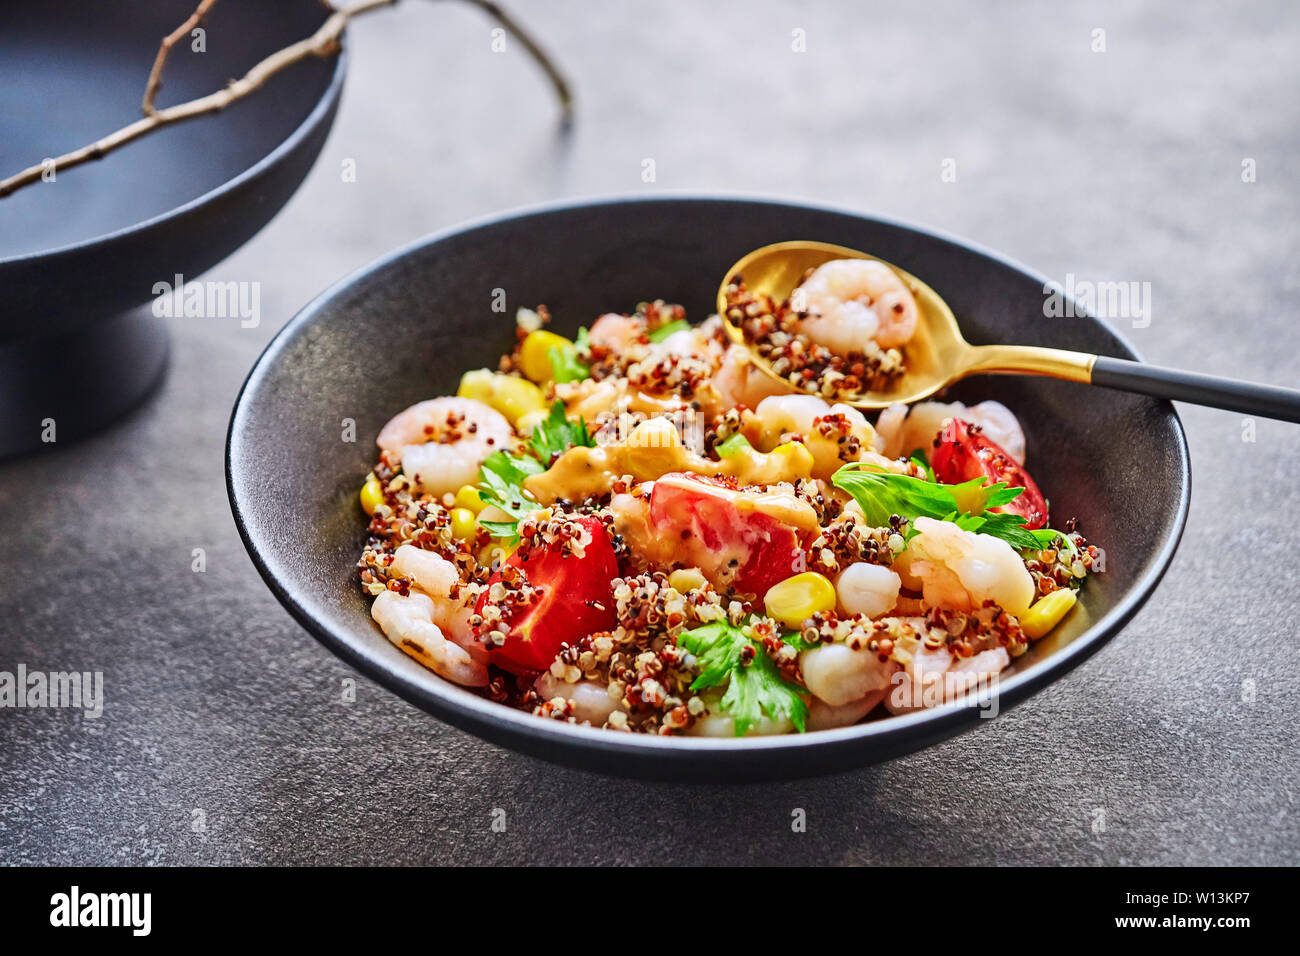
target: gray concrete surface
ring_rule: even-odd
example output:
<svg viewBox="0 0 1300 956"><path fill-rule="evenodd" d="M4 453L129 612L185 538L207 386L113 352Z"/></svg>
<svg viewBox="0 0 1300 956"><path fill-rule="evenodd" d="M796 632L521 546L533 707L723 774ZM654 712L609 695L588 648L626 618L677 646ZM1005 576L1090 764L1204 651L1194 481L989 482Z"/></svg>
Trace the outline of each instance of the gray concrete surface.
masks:
<svg viewBox="0 0 1300 956"><path fill-rule="evenodd" d="M1289 384L1300 381L1296 316L1300 141L1300 12L1291 3L1042 5L1035 3L577 3L514 4L573 76L580 99L577 125L558 136L549 92L518 50L491 53L488 21L457 4L408 2L356 24L349 37L353 65L336 130L303 189L268 228L207 278L262 283L262 325L177 318L170 375L150 404L102 436L0 469L0 667L103 670L107 707L98 721L67 711L0 711L0 863L947 863L1300 863L1295 727L1300 701L1296 548L1300 506L1300 428L1183 406L1194 461L1194 501L1184 543L1161 589L1126 631L1078 671L979 731L901 760L833 778L769 786L694 788L632 783L568 771L493 748L443 725L361 678L352 704L340 703L342 680L356 675L296 626L264 587L239 543L225 499L222 447L229 409L246 372L272 334L309 298L337 278L406 241L473 216L559 196L720 189L809 198L928 224L969 237L1060 278L1150 282L1150 325L1114 319L1150 361ZM807 811L807 833L791 832L793 809ZM206 550L206 572L191 571L193 548ZM493 808L506 811L506 832L492 832ZM655 160L656 182L641 181L645 158ZM357 182L343 182L344 161L356 160ZM794 30L805 30L806 53L793 52Z"/></svg>

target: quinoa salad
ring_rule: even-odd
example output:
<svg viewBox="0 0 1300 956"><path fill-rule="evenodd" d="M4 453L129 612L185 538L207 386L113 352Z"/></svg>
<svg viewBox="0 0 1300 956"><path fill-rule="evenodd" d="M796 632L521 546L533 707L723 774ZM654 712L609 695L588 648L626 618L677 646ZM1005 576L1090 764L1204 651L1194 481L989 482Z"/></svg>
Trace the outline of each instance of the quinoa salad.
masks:
<svg viewBox="0 0 1300 956"><path fill-rule="evenodd" d="M370 526L358 569L376 624L394 645L444 679L538 717L624 732L728 737L818 731L972 698L1067 615L1100 554L1068 520L1051 529L1048 503L1025 467L1025 436L1014 414L998 402L894 404L870 421L856 408L831 402L841 390L884 387L901 372L918 314L912 294L887 266L837 259L811 272L785 303L749 293L738 275L727 287L727 315L785 382L758 370L745 347L729 342L720 315L692 325L681 307L657 301L598 317L571 339L552 332L546 307L519 310L514 348L495 368L466 371L454 396L433 397L396 414L377 435L378 460L359 493Z"/></svg>

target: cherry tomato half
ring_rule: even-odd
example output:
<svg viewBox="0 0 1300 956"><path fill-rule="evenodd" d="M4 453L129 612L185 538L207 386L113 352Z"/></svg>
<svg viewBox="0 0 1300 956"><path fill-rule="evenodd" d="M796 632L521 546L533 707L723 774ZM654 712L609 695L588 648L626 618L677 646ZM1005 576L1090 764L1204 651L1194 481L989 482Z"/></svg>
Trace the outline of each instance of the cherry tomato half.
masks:
<svg viewBox="0 0 1300 956"><path fill-rule="evenodd" d="M977 429L973 430L967 422L954 417L936 438L930 462L937 481L947 484L955 484L984 476L990 483L1005 482L1008 487L1021 487L1025 490L1010 503L992 510L1019 514L1026 518L1025 526L1031 529L1044 528L1048 519L1048 506L1038 487L1028 472L997 444Z"/></svg>
<svg viewBox="0 0 1300 956"><path fill-rule="evenodd" d="M516 612L504 645L490 649L492 660L500 667L517 674L535 673L549 668L564 644L573 644L592 633L614 629L617 619L610 581L620 575L610 537L598 518L587 516L576 519L591 533L592 542L585 547L583 557L566 554L558 543L541 547L521 547L507 559L506 564L522 568L530 584L541 592L537 599ZM481 613L489 597L486 589L476 605L476 612ZM489 582L489 586L502 578L499 571Z"/></svg>
<svg viewBox="0 0 1300 956"><path fill-rule="evenodd" d="M756 594L760 601L771 586L802 570L801 561L804 556L800 532L774 515L754 508L744 494L726 481L690 473L671 473L660 477L655 483L650 502L650 524L658 534L674 539L690 537L707 549L708 559L700 561L702 570L716 586L732 586L739 591Z"/></svg>

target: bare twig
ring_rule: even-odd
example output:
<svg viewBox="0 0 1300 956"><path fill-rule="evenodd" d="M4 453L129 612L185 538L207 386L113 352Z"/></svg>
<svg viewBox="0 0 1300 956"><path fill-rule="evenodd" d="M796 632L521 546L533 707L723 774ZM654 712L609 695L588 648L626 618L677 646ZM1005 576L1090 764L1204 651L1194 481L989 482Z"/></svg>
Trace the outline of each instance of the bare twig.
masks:
<svg viewBox="0 0 1300 956"><path fill-rule="evenodd" d="M220 91L170 107L148 111L146 116L92 143L61 156L30 167L0 182L0 198L39 180L47 169L56 173L99 158L161 127L222 109L260 87L267 79L291 65L312 56L329 56L337 52L339 38L346 24L354 17L379 7L391 4L396 0L357 0L353 5L333 12L312 36L275 52L258 63L243 76ZM159 60L165 61L166 39L160 50ZM204 0L199 9L210 8L211 2ZM146 93L146 106L150 99Z"/></svg>
<svg viewBox="0 0 1300 956"><path fill-rule="evenodd" d="M511 35L518 39L532 58L544 72L553 87L562 111L562 121L567 124L571 121L573 113L573 98L569 84L550 58L530 35L513 18L507 11L491 0L467 0L473 5L483 10L494 19Z"/></svg>
<svg viewBox="0 0 1300 956"><path fill-rule="evenodd" d="M142 104L143 118L80 148L30 167L0 181L0 199L41 180L46 173L57 173L103 157L114 150L163 127L220 110L255 91L273 76L296 63L312 57L327 57L337 54L344 29L353 18L385 6L393 5L398 0L356 0L346 7L336 8L327 0L321 2L332 13L312 36L284 48L263 59L239 79L232 81L222 90L176 105L160 109L155 106L164 66L174 45L203 21L217 0L200 0L195 12L173 32L163 39L149 76ZM559 99L564 121L568 122L572 114L572 95L567 81L528 33L501 8L489 0L467 0L485 11L521 43L547 75Z"/></svg>
<svg viewBox="0 0 1300 956"><path fill-rule="evenodd" d="M207 14L218 0L201 0L196 10L188 19L162 40L147 82L141 109L146 117L156 112L154 104L157 93L162 84L162 72L167 59L174 45L203 23Z"/></svg>

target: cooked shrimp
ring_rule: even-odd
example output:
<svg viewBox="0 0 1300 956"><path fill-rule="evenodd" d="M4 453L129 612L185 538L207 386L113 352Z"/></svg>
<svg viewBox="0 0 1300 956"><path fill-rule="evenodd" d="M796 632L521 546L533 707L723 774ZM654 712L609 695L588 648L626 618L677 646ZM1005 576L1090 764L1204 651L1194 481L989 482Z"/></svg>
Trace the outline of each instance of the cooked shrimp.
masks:
<svg viewBox="0 0 1300 956"><path fill-rule="evenodd" d="M833 706L815 697L810 700L807 730L823 730L849 726L856 723L873 710L885 699L889 689L887 687L872 692L857 700L838 706Z"/></svg>
<svg viewBox="0 0 1300 956"><path fill-rule="evenodd" d="M949 419L956 418L981 427L986 435L1000 446L1021 465L1025 459L1025 435L1015 415L1000 402L986 401L969 407L961 403L922 402L909 408L897 402L881 412L875 427L883 442L882 453L890 457L907 455L919 448L929 454L934 440Z"/></svg>
<svg viewBox="0 0 1300 956"><path fill-rule="evenodd" d="M657 353L663 355L690 356L708 360L716 364L721 354L722 347L718 340L718 333L721 328L721 319L715 316L701 324L674 332L658 343L649 341L647 324L637 316L607 313L596 319L589 331L589 342L593 348L625 358L644 359L641 357Z"/></svg>
<svg viewBox="0 0 1300 956"><path fill-rule="evenodd" d="M462 600L450 596L461 584L459 573L454 565L439 555L410 544L403 544L396 549L389 573L411 580L413 586L429 596L434 602L433 621L447 636L473 653L482 651L482 646L475 640L470 623L471 608Z"/></svg>
<svg viewBox="0 0 1300 956"><path fill-rule="evenodd" d="M716 336L716 331L722 321L715 316L700 325L680 330L669 335L660 342L651 345L651 352L659 352L667 355L700 359L715 365L720 361L723 353L723 346Z"/></svg>
<svg viewBox="0 0 1300 956"><path fill-rule="evenodd" d="M980 652L968 658L956 658L946 647L928 648L923 645L915 651L906 667L892 678L892 687L884 700L886 708L893 714L905 713L958 700L971 694L980 694L1011 661L1008 652L1000 647Z"/></svg>
<svg viewBox="0 0 1300 956"><path fill-rule="evenodd" d="M1026 444L1024 432L1016 416L1005 406L998 402L989 400L967 408L964 414L960 416L965 420L981 427L985 435L997 444L1022 466L1025 462Z"/></svg>
<svg viewBox="0 0 1300 956"><path fill-rule="evenodd" d="M399 460L405 473L413 482L417 490L435 495L454 492L463 485L476 483L481 464L494 451L511 447L515 434L509 423L499 412L477 400L458 397L443 397L417 403L394 416L379 433L377 445Z"/></svg>
<svg viewBox="0 0 1300 956"><path fill-rule="evenodd" d="M436 609L435 602L425 593L413 590L407 598L386 589L378 595L371 606L372 616L393 644L441 676L455 683L473 687L484 686L489 682L486 664L463 647L448 639L433 619Z"/></svg>
<svg viewBox="0 0 1300 956"><path fill-rule="evenodd" d="M842 706L861 699L871 693L888 687L891 675L899 666L891 660L881 661L879 655L864 646L856 650L843 643L819 645L800 654L800 669L804 678L804 684L815 697L834 707Z"/></svg>
<svg viewBox="0 0 1300 956"><path fill-rule="evenodd" d="M595 320L589 329L589 342L592 347L621 355L632 355L644 348L646 332L644 323L635 317L616 313L606 313Z"/></svg>
<svg viewBox="0 0 1300 956"><path fill-rule="evenodd" d="M796 306L809 314L800 324L801 330L814 342L825 346L838 354L863 351L865 342L872 339L883 348L901 347L913 337L920 313L914 297L903 281L891 268L875 260L845 259L830 261L817 268L795 291Z"/></svg>
<svg viewBox="0 0 1300 956"><path fill-rule="evenodd" d="M756 408L754 417L745 427L753 433L751 438L767 449L793 435L799 436L814 458L813 477L828 480L846 461L872 461L887 470L900 471L898 463L887 460L875 453L876 439L874 430L858 410L844 404L829 405L817 396L802 394L786 394L764 398Z"/></svg>
<svg viewBox="0 0 1300 956"><path fill-rule="evenodd" d="M881 411L874 425L875 431L881 444L881 452L896 457L909 453L915 446L906 452L899 451L905 441L903 432L909 412L909 406L897 401Z"/></svg>
<svg viewBox="0 0 1300 956"><path fill-rule="evenodd" d="M747 349L732 344L724 352L719 366L710 383L717 396L716 407L721 411L742 406L754 409L765 399L771 396L789 394L791 389L760 370L751 360Z"/></svg>
<svg viewBox="0 0 1300 956"><path fill-rule="evenodd" d="M841 572L835 583L840 612L846 615L864 615L873 619L895 608L902 583L899 575L886 567L865 562L859 562L850 565Z"/></svg>
<svg viewBox="0 0 1300 956"><path fill-rule="evenodd" d="M713 737L732 738L736 736L733 718L723 713L711 713L696 720L686 731L687 735ZM773 719L763 715L759 720L748 727L745 736L765 736L787 734L794 731L794 724L787 718Z"/></svg>
<svg viewBox="0 0 1300 956"><path fill-rule="evenodd" d="M999 538L964 530L952 522L918 516L912 526L919 532L908 544L904 563L907 575L919 579L925 602L931 605L962 610L980 609L986 599L992 601L1008 613L1019 616L1027 611L1036 593L1034 582L1019 555L1007 542Z"/></svg>
<svg viewBox="0 0 1300 956"><path fill-rule="evenodd" d="M891 687L884 700L886 708L893 714L904 713L943 703L944 698L942 677L952 666L953 656L946 646L931 649L922 644L916 648L907 664L899 671L891 675Z"/></svg>
<svg viewBox="0 0 1300 956"><path fill-rule="evenodd" d="M946 700L955 700L970 694L977 694L984 690L998 674L1010 664L1011 659L1007 649L1000 647L995 647L975 654L968 658L958 658L951 669L944 675Z"/></svg>
<svg viewBox="0 0 1300 956"><path fill-rule="evenodd" d="M569 701L572 706L571 714L578 723L586 722L595 727L602 727L613 712L620 709L620 701L611 695L608 685L586 680L571 682L557 678L547 670L538 678L534 686L537 693L547 700L562 698Z"/></svg>

